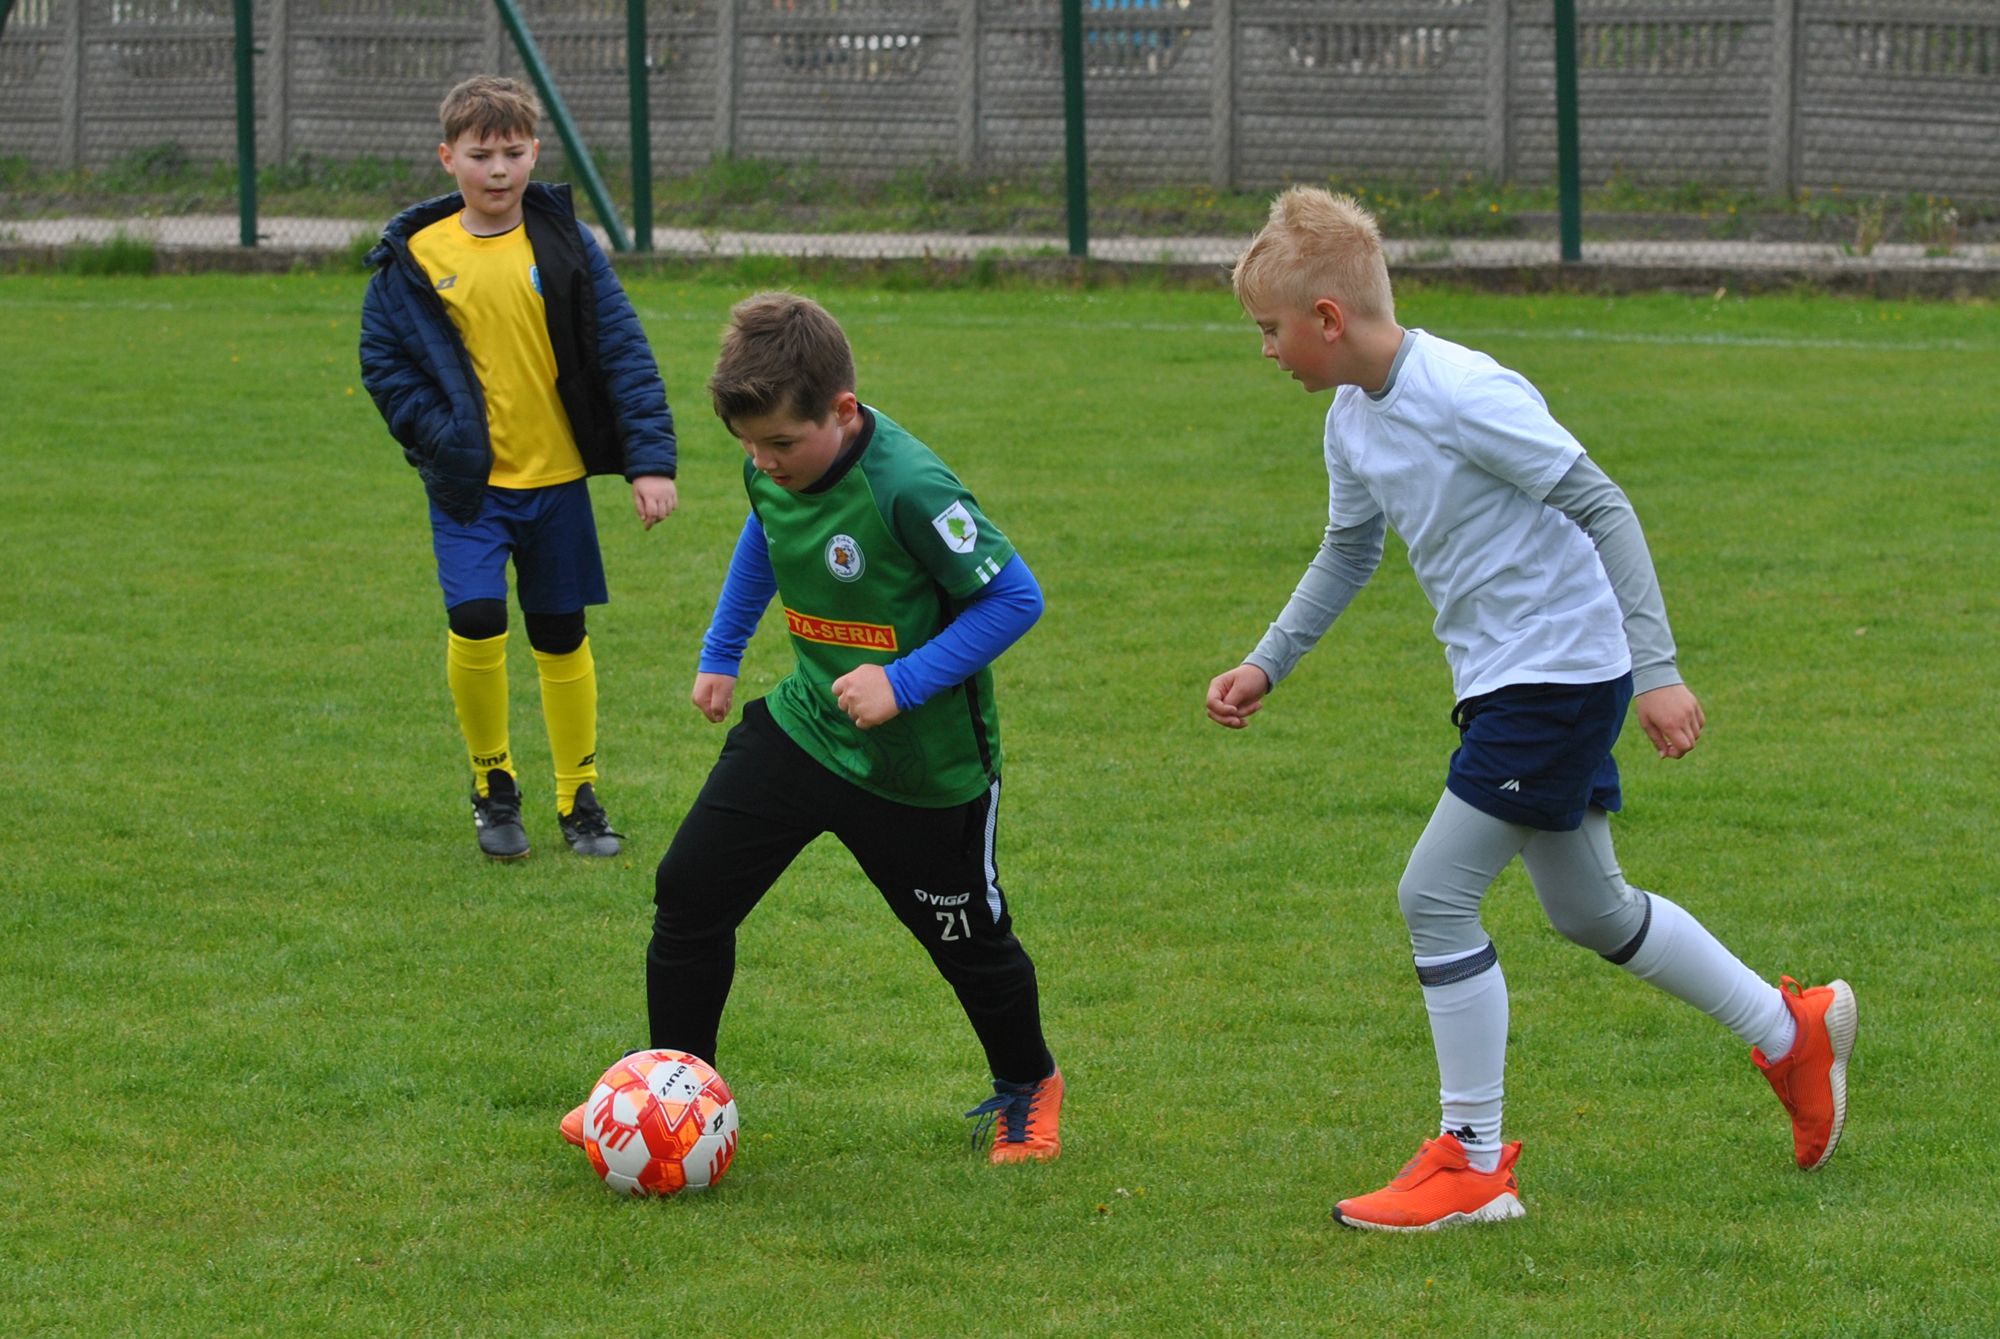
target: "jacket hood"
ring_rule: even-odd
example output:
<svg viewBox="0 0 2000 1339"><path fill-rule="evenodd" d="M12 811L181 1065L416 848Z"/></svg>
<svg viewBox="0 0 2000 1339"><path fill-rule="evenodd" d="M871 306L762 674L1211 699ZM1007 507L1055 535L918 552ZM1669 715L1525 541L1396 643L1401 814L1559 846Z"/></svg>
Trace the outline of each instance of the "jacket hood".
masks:
<svg viewBox="0 0 2000 1339"><path fill-rule="evenodd" d="M462 193L454 191L421 201L401 211L383 227L376 246L365 257L364 264L370 268L378 268L388 263L394 253L394 243L406 243L416 232L464 208ZM555 212L574 217L572 188L566 183L546 183L530 181L524 190L522 207L540 212Z"/></svg>

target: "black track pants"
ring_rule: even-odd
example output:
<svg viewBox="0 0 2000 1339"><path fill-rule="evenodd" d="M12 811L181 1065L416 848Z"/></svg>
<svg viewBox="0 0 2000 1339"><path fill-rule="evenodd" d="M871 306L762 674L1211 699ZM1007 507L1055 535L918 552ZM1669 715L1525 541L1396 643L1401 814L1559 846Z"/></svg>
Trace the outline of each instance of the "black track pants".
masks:
<svg viewBox="0 0 2000 1339"><path fill-rule="evenodd" d="M993 1075L1012 1082L1038 1082L1054 1067L1041 1030L1035 969L1013 931L994 863L999 783L971 802L939 810L899 804L869 793L832 773L784 734L761 699L749 703L657 870L655 928L646 959L651 1045L688 1051L714 1062L720 1019L735 971L735 931L804 846L829 831L844 844L908 930L918 939L955 992L985 1050Z"/></svg>

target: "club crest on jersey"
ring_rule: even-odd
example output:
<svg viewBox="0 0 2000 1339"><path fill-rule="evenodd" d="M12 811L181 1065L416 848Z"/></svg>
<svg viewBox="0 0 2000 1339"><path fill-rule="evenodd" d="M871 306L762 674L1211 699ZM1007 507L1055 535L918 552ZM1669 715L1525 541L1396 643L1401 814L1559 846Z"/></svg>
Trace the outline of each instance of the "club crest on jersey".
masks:
<svg viewBox="0 0 2000 1339"><path fill-rule="evenodd" d="M963 501L956 501L933 519L933 525L945 543L953 552L962 554L971 552L976 545L978 534L976 523Z"/></svg>
<svg viewBox="0 0 2000 1339"><path fill-rule="evenodd" d="M542 295L542 288L540 280L538 264L530 266L529 276L533 291L538 295Z"/></svg>
<svg viewBox="0 0 2000 1339"><path fill-rule="evenodd" d="M826 565L833 576L843 582L853 582L862 575L865 565L865 561L859 545L850 535L837 534L829 540L825 550Z"/></svg>

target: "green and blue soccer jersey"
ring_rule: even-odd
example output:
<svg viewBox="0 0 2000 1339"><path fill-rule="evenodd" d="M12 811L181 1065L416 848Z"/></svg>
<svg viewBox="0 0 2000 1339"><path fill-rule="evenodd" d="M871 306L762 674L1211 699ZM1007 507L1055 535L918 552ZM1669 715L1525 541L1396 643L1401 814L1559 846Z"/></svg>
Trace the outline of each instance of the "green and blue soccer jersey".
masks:
<svg viewBox="0 0 2000 1339"><path fill-rule="evenodd" d="M934 453L887 417L870 410L868 434L828 479L806 492L788 492L745 461L746 488L766 541L798 666L768 696L771 713L787 735L833 772L887 799L926 808L966 803L986 791L1001 769L1001 751L989 668L871 730L857 728L834 700L832 681L864 663L888 664L932 639L1015 555L1011 542L982 513L968 490Z"/></svg>

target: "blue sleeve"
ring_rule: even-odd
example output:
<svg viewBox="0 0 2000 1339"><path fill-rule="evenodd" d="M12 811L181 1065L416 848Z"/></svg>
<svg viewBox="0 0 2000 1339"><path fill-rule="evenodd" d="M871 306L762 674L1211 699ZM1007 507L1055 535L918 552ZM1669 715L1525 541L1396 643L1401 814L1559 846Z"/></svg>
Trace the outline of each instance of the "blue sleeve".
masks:
<svg viewBox="0 0 2000 1339"><path fill-rule="evenodd" d="M698 664L699 672L736 676L747 644L778 586L770 560L766 536L755 513L751 512L739 537L712 620L704 637Z"/></svg>
<svg viewBox="0 0 2000 1339"><path fill-rule="evenodd" d="M398 267L415 263L390 256L376 271L364 296L359 352L362 380L409 462L420 470L433 499L449 514L467 523L476 515L483 499L490 460L483 396L464 351L443 312L427 313L413 300L414 284Z"/></svg>
<svg viewBox="0 0 2000 1339"><path fill-rule="evenodd" d="M885 667L900 711L915 709L935 695L969 679L991 663L1035 624L1045 608L1041 590L1028 566L1017 554L978 592L952 622L929 641Z"/></svg>
<svg viewBox="0 0 2000 1339"><path fill-rule="evenodd" d="M364 295L360 339L361 380L412 465L428 464L455 430L449 396L405 342L402 331L413 322L399 293L392 259L371 278Z"/></svg>
<svg viewBox="0 0 2000 1339"><path fill-rule="evenodd" d="M598 332L598 356L620 429L628 481L646 475L676 476L677 444L673 419L658 366L638 318L609 261L585 224L577 223L591 268Z"/></svg>

